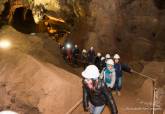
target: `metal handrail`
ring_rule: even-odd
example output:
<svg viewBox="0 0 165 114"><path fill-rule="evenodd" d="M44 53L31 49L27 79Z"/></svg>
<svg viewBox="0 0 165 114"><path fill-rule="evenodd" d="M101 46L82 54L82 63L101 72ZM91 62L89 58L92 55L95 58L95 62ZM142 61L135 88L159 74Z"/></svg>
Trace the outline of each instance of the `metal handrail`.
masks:
<svg viewBox="0 0 165 114"><path fill-rule="evenodd" d="M153 92L153 96L152 109L152 114L155 114L155 110L156 96L156 79L153 78L149 76L143 74L136 71L133 71L133 73L135 73L139 75L140 76L150 79L153 83L153 89L154 87ZM71 114L82 102L82 97L68 112L65 114Z"/></svg>
<svg viewBox="0 0 165 114"><path fill-rule="evenodd" d="M140 76L150 79L153 83L153 96L152 109L152 114L155 114L155 110L156 96L156 79L153 78L149 76L143 74L136 71L133 71L133 73L135 73L139 75Z"/></svg>
<svg viewBox="0 0 165 114"><path fill-rule="evenodd" d="M156 82L156 79L155 79L151 77L138 72L133 70L133 73L139 74L138 75L149 79L155 82Z"/></svg>
<svg viewBox="0 0 165 114"><path fill-rule="evenodd" d="M82 97L73 107L69 109L69 111L65 114L71 114L82 102Z"/></svg>

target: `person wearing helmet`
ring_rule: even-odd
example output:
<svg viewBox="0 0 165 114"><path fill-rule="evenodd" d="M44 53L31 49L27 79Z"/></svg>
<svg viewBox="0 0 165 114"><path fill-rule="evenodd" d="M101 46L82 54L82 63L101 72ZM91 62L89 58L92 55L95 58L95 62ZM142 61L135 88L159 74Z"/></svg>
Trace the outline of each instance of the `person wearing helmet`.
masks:
<svg viewBox="0 0 165 114"><path fill-rule="evenodd" d="M65 46L66 52L67 57L66 57L69 64L73 63L72 62L72 47L71 43L67 43Z"/></svg>
<svg viewBox="0 0 165 114"><path fill-rule="evenodd" d="M110 59L110 54L106 54L105 58L108 59Z"/></svg>
<svg viewBox="0 0 165 114"><path fill-rule="evenodd" d="M73 45L72 41L71 41L67 39L64 41L64 48L66 52L66 62L70 64L72 64L72 56L73 52L72 54Z"/></svg>
<svg viewBox="0 0 165 114"><path fill-rule="evenodd" d="M116 79L116 75L114 67L114 61L112 59L108 59L106 62L106 67L104 68L103 69L101 73L100 78L104 80L106 84L106 86L110 89L112 89L114 86Z"/></svg>
<svg viewBox="0 0 165 114"><path fill-rule="evenodd" d="M86 69L82 72L83 82L82 80L83 88L83 105L84 111L89 111L90 113L91 114L101 114L106 104L109 107L112 113L113 114L118 114L118 111L113 98L109 93L109 92L103 80L100 79L99 76L100 75L99 70L95 65L90 65L86 67Z"/></svg>
<svg viewBox="0 0 165 114"><path fill-rule="evenodd" d="M94 64L95 56L96 55L93 47L92 46L88 52L88 64Z"/></svg>
<svg viewBox="0 0 165 114"><path fill-rule="evenodd" d="M105 61L106 61L111 58L110 54L106 54L105 57Z"/></svg>
<svg viewBox="0 0 165 114"><path fill-rule="evenodd" d="M76 65L78 65L78 61L79 53L79 49L77 45L75 45L73 49L73 63Z"/></svg>
<svg viewBox="0 0 165 114"><path fill-rule="evenodd" d="M102 70L101 67L101 53L97 53L97 55L95 59L95 64L98 68L100 72Z"/></svg>
<svg viewBox="0 0 165 114"><path fill-rule="evenodd" d="M83 49L81 55L81 60L83 64L83 68L85 69L88 64L87 52L86 49Z"/></svg>
<svg viewBox="0 0 165 114"><path fill-rule="evenodd" d="M99 77L100 79L104 81L105 85L108 89L109 91L109 95L113 98L112 94L112 90L114 86L116 78L116 76L114 66L114 61L111 59L106 59L108 60L104 63L106 63L106 67L104 67ZM113 100L112 107L115 108L116 106L114 99L111 100Z"/></svg>
<svg viewBox="0 0 165 114"><path fill-rule="evenodd" d="M120 93L122 86L122 79L123 71L130 73L133 71L129 66L125 64L121 64L119 60L120 60L120 56L117 54L115 54L113 58L114 58L115 63L114 66L116 74L116 79L114 89L117 93L119 97L121 95L121 91Z"/></svg>

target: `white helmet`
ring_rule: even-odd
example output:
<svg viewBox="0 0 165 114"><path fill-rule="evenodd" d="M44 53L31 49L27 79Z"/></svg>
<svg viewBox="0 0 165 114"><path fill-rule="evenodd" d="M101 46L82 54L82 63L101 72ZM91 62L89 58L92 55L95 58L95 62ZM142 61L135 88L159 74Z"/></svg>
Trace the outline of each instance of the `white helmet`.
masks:
<svg viewBox="0 0 165 114"><path fill-rule="evenodd" d="M101 57L101 61L105 60L105 57Z"/></svg>
<svg viewBox="0 0 165 114"><path fill-rule="evenodd" d="M100 57L101 55L101 53L97 53L97 56Z"/></svg>
<svg viewBox="0 0 165 114"><path fill-rule="evenodd" d="M18 113L11 111L1 111L0 114L18 114Z"/></svg>
<svg viewBox="0 0 165 114"><path fill-rule="evenodd" d="M120 56L117 54L115 54L114 57L114 59L120 59Z"/></svg>
<svg viewBox="0 0 165 114"><path fill-rule="evenodd" d="M97 79L98 78L100 74L98 68L94 65L91 65L87 66L85 70L82 72L82 76L85 78L90 79Z"/></svg>
<svg viewBox="0 0 165 114"><path fill-rule="evenodd" d="M86 49L83 49L82 52L85 53L87 52Z"/></svg>
<svg viewBox="0 0 165 114"><path fill-rule="evenodd" d="M112 59L108 59L106 62L106 64L110 65L114 65L114 61Z"/></svg>
<svg viewBox="0 0 165 114"><path fill-rule="evenodd" d="M78 47L76 43L75 48L77 48Z"/></svg>
<svg viewBox="0 0 165 114"><path fill-rule="evenodd" d="M108 59L110 59L110 54L106 54L105 58Z"/></svg>

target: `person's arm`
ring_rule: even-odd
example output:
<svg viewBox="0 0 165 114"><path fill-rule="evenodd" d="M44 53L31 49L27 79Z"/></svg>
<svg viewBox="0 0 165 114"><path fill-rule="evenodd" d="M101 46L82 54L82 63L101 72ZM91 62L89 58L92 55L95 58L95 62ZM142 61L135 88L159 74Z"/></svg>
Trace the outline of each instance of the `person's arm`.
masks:
<svg viewBox="0 0 165 114"><path fill-rule="evenodd" d="M125 64L121 64L121 67L123 71L130 73L132 72L132 70L129 66Z"/></svg>
<svg viewBox="0 0 165 114"><path fill-rule="evenodd" d="M111 84L108 86L111 88L113 88L116 80L116 76L115 69L112 73L112 78L111 76L112 80L111 78Z"/></svg>
<svg viewBox="0 0 165 114"><path fill-rule="evenodd" d="M88 95L85 85L83 85L83 105L84 111L88 111L88 106L89 108L88 101Z"/></svg>

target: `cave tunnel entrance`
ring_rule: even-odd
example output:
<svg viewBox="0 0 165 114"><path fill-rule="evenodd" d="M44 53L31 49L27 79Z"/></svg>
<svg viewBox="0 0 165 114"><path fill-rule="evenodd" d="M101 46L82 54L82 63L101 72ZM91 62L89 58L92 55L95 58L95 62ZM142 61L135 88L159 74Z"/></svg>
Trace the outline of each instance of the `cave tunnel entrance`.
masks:
<svg viewBox="0 0 165 114"><path fill-rule="evenodd" d="M31 33L36 32L36 25L34 21L33 14L32 16L32 11L28 9L27 9L24 7L20 7L16 9L13 15L12 25L15 29L19 31L27 34Z"/></svg>

